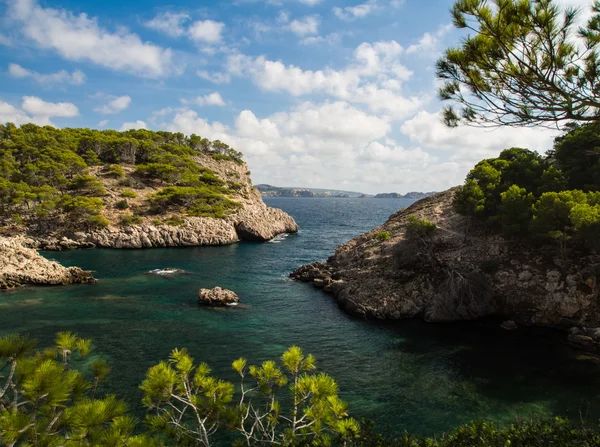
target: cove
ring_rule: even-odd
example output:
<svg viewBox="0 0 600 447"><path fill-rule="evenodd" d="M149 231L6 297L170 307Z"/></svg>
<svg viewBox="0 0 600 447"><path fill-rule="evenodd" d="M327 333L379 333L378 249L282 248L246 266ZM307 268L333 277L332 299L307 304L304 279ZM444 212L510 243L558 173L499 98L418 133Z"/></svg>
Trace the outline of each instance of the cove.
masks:
<svg viewBox="0 0 600 447"><path fill-rule="evenodd" d="M100 282L96 285L47 288L25 288L0 294L0 333L29 333L47 345L58 331L71 330L94 340L97 351L107 357L113 369L103 390L124 397L138 414L142 414L138 387L148 367L167 357L173 347L187 347L196 359L207 362L219 377L235 380L229 364L237 357L246 356L251 364L278 357L285 348L295 343L316 356L320 368L335 377L354 417L374 417L382 430L387 427L396 434L405 430L426 435L438 434L472 419L486 418L506 422L517 416L565 415L578 420L581 414L593 423L600 415L600 368L562 342L561 334L543 330L521 330L511 334L488 324L432 325L414 321L386 322L366 321L343 314L331 297L308 285L290 281L286 275L299 265L327 258L339 244L384 222L388 216L413 201L393 199L339 199L265 198L265 202L292 215L300 226L300 232L268 243L244 243L221 247L139 250L89 250L44 253L46 257L94 271ZM197 306L197 289L218 286L237 291L244 306L228 309L211 309ZM169 267L184 269L187 275L164 276L148 275L147 271Z"/></svg>

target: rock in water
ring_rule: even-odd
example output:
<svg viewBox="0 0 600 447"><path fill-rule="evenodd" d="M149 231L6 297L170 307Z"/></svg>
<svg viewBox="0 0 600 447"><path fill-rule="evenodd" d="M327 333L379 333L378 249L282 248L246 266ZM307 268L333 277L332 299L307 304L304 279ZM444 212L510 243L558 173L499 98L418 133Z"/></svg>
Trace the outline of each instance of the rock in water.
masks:
<svg viewBox="0 0 600 447"><path fill-rule="evenodd" d="M38 254L36 250L25 247L28 241L23 237L9 238L0 238L0 289L8 289L27 284L40 285L63 285L79 283L92 283L96 282L90 271L85 271L77 267L65 267Z"/></svg>
<svg viewBox="0 0 600 447"><path fill-rule="evenodd" d="M238 295L234 292L230 290L219 287L216 287L212 289L200 289L198 296L201 303L213 306L234 306L238 304L239 300Z"/></svg>

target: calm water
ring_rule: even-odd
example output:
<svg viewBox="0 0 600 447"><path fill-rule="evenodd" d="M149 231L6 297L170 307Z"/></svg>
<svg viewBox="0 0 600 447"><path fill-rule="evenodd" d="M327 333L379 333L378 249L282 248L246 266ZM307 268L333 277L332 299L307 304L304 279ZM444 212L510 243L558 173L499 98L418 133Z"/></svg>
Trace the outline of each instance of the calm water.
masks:
<svg viewBox="0 0 600 447"><path fill-rule="evenodd" d="M306 284L291 282L286 274L303 263L326 259L337 245L385 221L389 215L412 201L395 200L270 198L265 201L292 214L302 231L274 243L241 243L233 246L129 251L103 250L45 253L51 259L97 271L98 285L49 288L29 288L0 294L0 334L11 332L29 333L47 343L56 331L71 330L94 339L98 351L106 355L114 368L107 389L126 397L137 412L141 395L137 388L149 366L167 357L173 347L187 347L197 359L208 362L219 376L233 380L229 365L236 357L245 356L254 363L279 356L288 345L297 344L316 356L320 366L337 379L355 417L375 417L382 428L388 426L397 433L405 429L429 435L442 432L472 419L484 417L506 422L517 415L542 415L559 414L579 418L580 412L593 422L600 416L600 367L584 360L562 343L562 335L547 331L509 333L484 325L430 325L418 322L377 323L354 318L341 312L332 298ZM197 306L197 289L217 285L237 291L246 308L212 309ZM189 271L189 275L168 278L146 275L147 270L174 266Z"/></svg>

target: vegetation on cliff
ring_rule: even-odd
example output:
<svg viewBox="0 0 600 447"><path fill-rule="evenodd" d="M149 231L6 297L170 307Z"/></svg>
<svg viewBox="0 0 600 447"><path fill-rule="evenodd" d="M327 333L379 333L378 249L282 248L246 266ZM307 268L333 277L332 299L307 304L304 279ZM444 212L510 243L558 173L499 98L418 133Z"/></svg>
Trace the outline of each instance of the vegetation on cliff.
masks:
<svg viewBox="0 0 600 447"><path fill-rule="evenodd" d="M67 331L57 334L54 346L36 350L37 342L27 336L7 335L0 338L0 441L1 445L122 447L153 446L215 446L227 436L236 445L330 446L335 445L360 446L444 447L467 446L595 446L600 444L600 434L584 427L577 427L562 418L545 422L519 421L504 427L485 422L473 422L435 440L406 434L397 439L376 434L370 422L359 423L348 415L347 404L340 399L337 383L327 374L317 371L315 358L292 346L276 361L267 361L251 367L243 357L234 361L231 366L239 378L238 386L213 376L207 364L196 362L185 349L174 349L169 359L150 368L141 386L142 403L147 409L144 427L139 426L124 402L116 396L102 394L102 383L110 372L110 365L93 351L92 342Z"/></svg>
<svg viewBox="0 0 600 447"><path fill-rule="evenodd" d="M171 212L202 216L222 218L237 210L241 205L230 197L240 191L240 185L224 181L211 170L198 163L199 156L241 164L241 154L220 141L211 142L195 135L187 136L181 133L157 132L146 130L131 130L124 132L83 129L58 129L48 126L40 127L29 123L20 127L8 123L0 126L0 225L25 224L42 232L49 226L59 222L68 227L88 230L105 227L110 223L105 214L107 191L105 186L109 184L120 190L123 197L133 200L139 195L132 188L145 193L134 205L122 200L114 207L121 210L131 208L132 214L141 216ZM123 221L126 226L130 222L124 217ZM147 188L157 192L147 193Z"/></svg>

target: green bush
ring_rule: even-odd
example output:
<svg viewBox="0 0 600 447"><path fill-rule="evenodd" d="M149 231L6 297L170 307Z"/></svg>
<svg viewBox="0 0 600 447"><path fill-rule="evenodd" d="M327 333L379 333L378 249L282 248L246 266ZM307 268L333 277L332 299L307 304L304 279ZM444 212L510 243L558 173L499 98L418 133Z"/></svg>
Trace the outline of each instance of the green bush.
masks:
<svg viewBox="0 0 600 447"><path fill-rule="evenodd" d="M122 197L131 198L135 198L137 197L137 193L129 189L126 189L120 192Z"/></svg>
<svg viewBox="0 0 600 447"><path fill-rule="evenodd" d="M141 224L144 220L140 217L142 216L128 214L130 215L122 215L120 218L119 222L121 226L126 226L137 225Z"/></svg>
<svg viewBox="0 0 600 447"><path fill-rule="evenodd" d="M106 174L109 176L117 178L121 178L125 177L126 174L124 170L120 165L116 164L110 164L106 169Z"/></svg>
<svg viewBox="0 0 600 447"><path fill-rule="evenodd" d="M431 236L437 231L437 226L425 219L414 217L416 216L410 216L408 222L406 226L406 234L408 238L426 238Z"/></svg>
<svg viewBox="0 0 600 447"><path fill-rule="evenodd" d="M223 193L229 191L225 188L207 185L198 187L184 186L173 186L167 187L156 193L151 196L150 201L154 209L159 212L163 212L168 209L182 207L187 210L189 216L223 218L236 211L242 205L227 198Z"/></svg>
<svg viewBox="0 0 600 447"><path fill-rule="evenodd" d="M83 175L79 174L81 175L77 175L69 182L68 187L69 190L78 194L83 194L89 196L102 196L106 195L106 191L101 181L94 177L90 175Z"/></svg>
<svg viewBox="0 0 600 447"><path fill-rule="evenodd" d="M120 210L124 210L129 208L129 204L127 200L123 199L124 200L120 200L115 203L115 208Z"/></svg>
<svg viewBox="0 0 600 447"><path fill-rule="evenodd" d="M385 231L381 231L376 235L376 239L380 240L381 241L386 241L390 239L391 237L391 236L390 232Z"/></svg>
<svg viewBox="0 0 600 447"><path fill-rule="evenodd" d="M187 225L186 221L182 218L179 216L175 215L170 217L165 220L165 224L173 226L185 226Z"/></svg>

